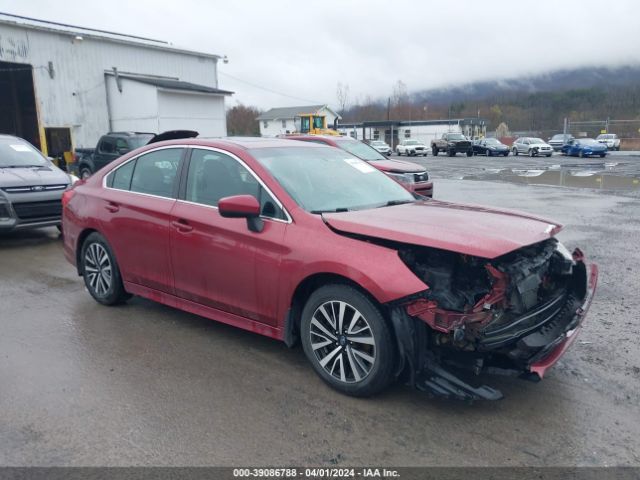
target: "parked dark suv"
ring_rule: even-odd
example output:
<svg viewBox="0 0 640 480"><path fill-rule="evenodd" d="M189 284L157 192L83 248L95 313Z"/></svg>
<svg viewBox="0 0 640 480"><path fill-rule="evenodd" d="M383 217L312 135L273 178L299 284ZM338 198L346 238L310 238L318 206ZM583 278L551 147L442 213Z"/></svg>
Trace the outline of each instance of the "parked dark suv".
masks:
<svg viewBox="0 0 640 480"><path fill-rule="evenodd" d="M75 162L80 177L84 179L87 178L101 168L123 155L135 149L145 145L156 135L153 133L131 132L111 132L101 137L97 144L96 148L80 148L75 150L76 159Z"/></svg>

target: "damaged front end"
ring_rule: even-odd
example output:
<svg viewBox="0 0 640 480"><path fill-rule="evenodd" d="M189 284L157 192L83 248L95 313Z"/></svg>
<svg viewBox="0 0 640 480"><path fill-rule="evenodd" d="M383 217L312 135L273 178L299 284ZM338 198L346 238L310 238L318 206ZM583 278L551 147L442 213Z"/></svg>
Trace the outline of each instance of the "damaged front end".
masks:
<svg viewBox="0 0 640 480"><path fill-rule="evenodd" d="M573 341L592 300L597 280L597 265L585 265L583 253L578 248L571 254L554 237L490 260L426 247L408 246L399 249L400 259L430 288L418 294L391 304L391 318L394 325L402 360L399 370L408 373L408 383L435 395L465 400L484 399L495 400L503 397L500 392L488 386L473 387L464 375L487 373L510 375L536 381L542 378L546 370L554 364Z"/></svg>

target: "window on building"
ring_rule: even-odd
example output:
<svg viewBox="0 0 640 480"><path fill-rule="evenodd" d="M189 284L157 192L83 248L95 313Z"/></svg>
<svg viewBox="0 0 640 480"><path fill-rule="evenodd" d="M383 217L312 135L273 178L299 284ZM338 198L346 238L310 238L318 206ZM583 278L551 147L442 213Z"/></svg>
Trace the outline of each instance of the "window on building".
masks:
<svg viewBox="0 0 640 480"><path fill-rule="evenodd" d="M264 121L263 124L263 125L265 129L268 128L268 121Z"/></svg>
<svg viewBox="0 0 640 480"><path fill-rule="evenodd" d="M411 130L409 129L405 129L404 132L404 138L411 138Z"/></svg>
<svg viewBox="0 0 640 480"><path fill-rule="evenodd" d="M286 120L282 120L281 125L282 123L282 128L286 128Z"/></svg>
<svg viewBox="0 0 640 480"><path fill-rule="evenodd" d="M375 140L379 140L380 136L380 133L377 129L373 131L373 139Z"/></svg>

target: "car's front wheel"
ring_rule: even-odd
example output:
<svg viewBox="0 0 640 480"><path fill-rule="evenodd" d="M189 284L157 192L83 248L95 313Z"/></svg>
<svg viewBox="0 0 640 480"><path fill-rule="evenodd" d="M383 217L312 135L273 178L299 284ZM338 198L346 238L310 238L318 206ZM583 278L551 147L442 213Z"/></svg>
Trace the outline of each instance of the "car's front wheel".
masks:
<svg viewBox="0 0 640 480"><path fill-rule="evenodd" d="M432 147L432 152L433 156L438 156L439 150L437 147Z"/></svg>
<svg viewBox="0 0 640 480"><path fill-rule="evenodd" d="M89 178L92 174L92 173L89 167L84 166L80 168L79 174L80 172L80 178L84 180Z"/></svg>
<svg viewBox="0 0 640 480"><path fill-rule="evenodd" d="M363 397L372 395L379 392L389 385L393 379L394 366L396 361L396 347L389 327L380 309L365 295L351 286L339 284L330 284L320 288L311 295L303 309L301 323L301 337L304 350L315 371L329 386L347 395Z"/></svg>
<svg viewBox="0 0 640 480"><path fill-rule="evenodd" d="M513 154L514 156L518 156L519 154L518 150L516 150L518 149L514 147L513 150Z"/></svg>
<svg viewBox="0 0 640 480"><path fill-rule="evenodd" d="M98 233L94 232L88 236L83 244L81 254L81 263L84 280L86 287L93 298L100 303L106 305L113 305L121 303L127 300L131 295L126 292L124 288L121 275L115 257L111 248L104 237Z"/></svg>

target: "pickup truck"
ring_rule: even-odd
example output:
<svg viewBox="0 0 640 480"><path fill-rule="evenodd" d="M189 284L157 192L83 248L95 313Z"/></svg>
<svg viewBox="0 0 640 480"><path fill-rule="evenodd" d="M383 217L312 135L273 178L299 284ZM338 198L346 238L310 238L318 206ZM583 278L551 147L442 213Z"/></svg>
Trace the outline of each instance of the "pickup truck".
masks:
<svg viewBox="0 0 640 480"><path fill-rule="evenodd" d="M435 139L431 141L432 155L437 156L439 152L445 152L450 156L455 156L456 153L465 153L469 157L473 156L473 151L472 144L462 133L444 133L440 139Z"/></svg>
<svg viewBox="0 0 640 480"><path fill-rule="evenodd" d="M133 150L148 144L166 140L182 138L192 138L197 136L199 132L184 130L174 130L158 134L142 132L111 132L101 137L98 142L96 148L79 148L74 151L75 156L74 167L81 179L85 179L103 167L125 154Z"/></svg>

